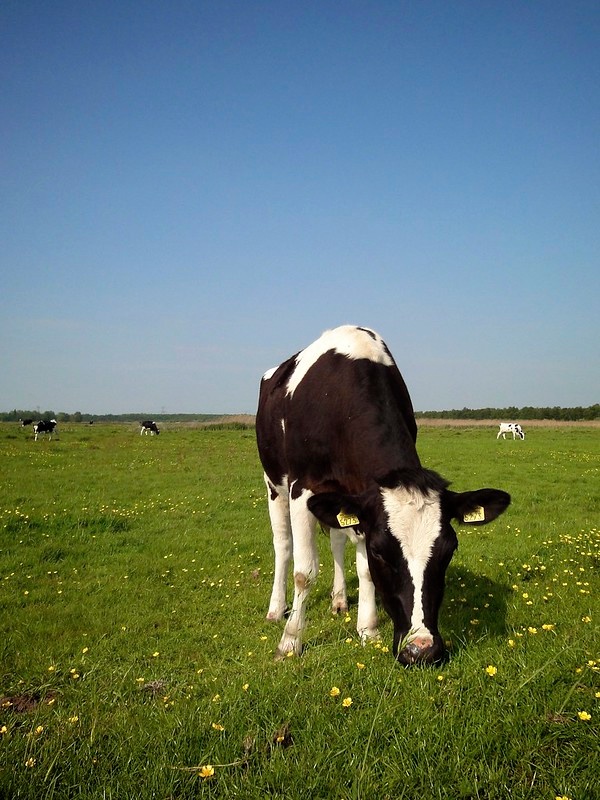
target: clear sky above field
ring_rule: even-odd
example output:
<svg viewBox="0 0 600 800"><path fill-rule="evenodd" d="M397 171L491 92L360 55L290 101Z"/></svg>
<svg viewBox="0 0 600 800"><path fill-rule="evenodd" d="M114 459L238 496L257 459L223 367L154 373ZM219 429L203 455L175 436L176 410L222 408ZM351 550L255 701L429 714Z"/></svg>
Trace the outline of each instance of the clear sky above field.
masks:
<svg viewBox="0 0 600 800"><path fill-rule="evenodd" d="M75 412L254 412L261 374L313 340L326 328L348 322L374 327L388 341L419 410L493 406L591 405L600 398L600 4L595 0L528 2L287 1L117 0L104 2L7 0L0 5L0 150L1 176L0 410L19 408Z"/></svg>

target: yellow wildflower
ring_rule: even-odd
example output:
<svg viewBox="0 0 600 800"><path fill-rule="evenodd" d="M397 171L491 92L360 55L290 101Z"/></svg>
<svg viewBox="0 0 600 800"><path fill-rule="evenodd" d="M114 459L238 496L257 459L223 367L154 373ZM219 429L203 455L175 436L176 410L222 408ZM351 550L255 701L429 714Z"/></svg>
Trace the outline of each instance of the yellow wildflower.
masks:
<svg viewBox="0 0 600 800"><path fill-rule="evenodd" d="M212 765L208 764L201 767L199 771L199 776L205 779L213 776L215 771Z"/></svg>
<svg viewBox="0 0 600 800"><path fill-rule="evenodd" d="M36 760L35 758L29 757L25 763L25 765L26 767L31 768L35 766Z"/></svg>
<svg viewBox="0 0 600 800"><path fill-rule="evenodd" d="M330 695L331 697L335 697L339 696L340 692L340 690L337 686L333 686L330 691Z"/></svg>
<svg viewBox="0 0 600 800"><path fill-rule="evenodd" d="M579 711L578 714L579 719L583 721L587 721L591 719L591 715L587 712L585 711Z"/></svg>
<svg viewBox="0 0 600 800"><path fill-rule="evenodd" d="M350 707L352 704L352 699L351 697L347 697L343 699L342 704L343 707L346 708Z"/></svg>
<svg viewBox="0 0 600 800"><path fill-rule="evenodd" d="M365 664L360 662L357 662L356 665L359 670L361 670L365 668Z"/></svg>
<svg viewBox="0 0 600 800"><path fill-rule="evenodd" d="M225 730L224 726L222 724L218 723L212 723L212 728L217 731L219 731L221 732Z"/></svg>
<svg viewBox="0 0 600 800"><path fill-rule="evenodd" d="M497 669L496 667L492 665L488 665L485 670L486 674L490 676L495 676L497 673Z"/></svg>

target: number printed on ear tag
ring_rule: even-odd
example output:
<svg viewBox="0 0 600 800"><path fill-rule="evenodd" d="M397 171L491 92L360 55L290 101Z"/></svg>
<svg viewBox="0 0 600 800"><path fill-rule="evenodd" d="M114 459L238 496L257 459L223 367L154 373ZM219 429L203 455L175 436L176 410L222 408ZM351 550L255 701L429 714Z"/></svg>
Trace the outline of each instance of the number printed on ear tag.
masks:
<svg viewBox="0 0 600 800"><path fill-rule="evenodd" d="M485 512L483 506L476 506L473 510L469 512L464 515L463 520L465 523L485 521Z"/></svg>
<svg viewBox="0 0 600 800"><path fill-rule="evenodd" d="M337 515L337 520L342 528L355 526L359 524L359 520L356 516L348 514L342 511Z"/></svg>

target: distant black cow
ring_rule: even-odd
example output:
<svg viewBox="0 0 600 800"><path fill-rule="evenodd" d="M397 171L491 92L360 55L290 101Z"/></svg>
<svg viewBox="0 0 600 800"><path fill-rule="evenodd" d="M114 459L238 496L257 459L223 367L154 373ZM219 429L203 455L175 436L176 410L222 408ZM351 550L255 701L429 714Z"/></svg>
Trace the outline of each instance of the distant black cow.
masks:
<svg viewBox="0 0 600 800"><path fill-rule="evenodd" d="M438 628L438 616L444 592L445 574L458 541L450 520L478 526L492 521L508 507L511 498L506 492L488 488L460 493L448 490L448 481L422 466L415 447L417 430L409 393L389 349L378 334L366 328L344 326L325 332L316 342L264 375L261 385L256 427L259 454L264 469L275 554L274 582L267 618L277 620L285 615L288 564L294 559L294 599L276 655L301 652L306 599L319 571L316 537L317 519L331 530L335 565L333 607L342 609L346 603L342 557L346 535L356 544L359 584L357 630L362 639L378 637L375 590L394 625L393 652L403 664L440 661L446 649Z"/></svg>
<svg viewBox="0 0 600 800"><path fill-rule="evenodd" d="M33 423L33 419L26 418L28 419L20 419L21 427L25 427L30 425Z"/></svg>
<svg viewBox="0 0 600 800"><path fill-rule="evenodd" d="M158 427L154 421L147 420L140 422L141 428L140 435L144 434L159 435L160 432Z"/></svg>
<svg viewBox="0 0 600 800"><path fill-rule="evenodd" d="M48 434L49 440L51 440L53 434L55 433L57 423L58 422L54 419L48 421L46 420L41 420L33 425L34 433L34 438L36 442L39 434Z"/></svg>

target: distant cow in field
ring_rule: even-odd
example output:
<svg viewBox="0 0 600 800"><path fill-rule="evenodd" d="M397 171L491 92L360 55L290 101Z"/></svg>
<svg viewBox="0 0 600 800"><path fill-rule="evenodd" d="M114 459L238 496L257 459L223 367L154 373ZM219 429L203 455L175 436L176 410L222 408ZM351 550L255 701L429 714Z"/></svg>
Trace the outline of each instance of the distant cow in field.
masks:
<svg viewBox="0 0 600 800"><path fill-rule="evenodd" d="M484 525L499 516L511 502L508 493L488 488L459 493L448 490L448 481L422 466L415 447L417 432L410 395L388 347L377 333L363 327L344 326L325 332L318 340L262 377L256 423L258 449L264 472L275 555L274 583L267 618L279 621L286 612L286 578L291 557L294 563L294 601L276 652L278 657L301 652L306 599L320 569L315 537L317 520L330 529L334 562L333 608L339 611L347 607L342 557L346 536L355 543L359 586L357 630L362 640L378 637L375 591L394 624L393 653L402 664L439 662L445 655L444 643L438 629L438 616L443 596L446 570L458 543L451 519L471 525Z"/></svg>
<svg viewBox="0 0 600 800"><path fill-rule="evenodd" d="M506 433L512 433L513 441L517 435L523 441L525 437L525 434L521 427L519 423L500 423L499 430L497 435L497 439L502 435L503 439L507 438L506 437Z"/></svg>
<svg viewBox="0 0 600 800"><path fill-rule="evenodd" d="M54 419L51 420L41 420L33 425L34 435L34 440L37 441L39 435L43 434L47 434L50 441L52 437L56 430L57 421Z"/></svg>
<svg viewBox="0 0 600 800"><path fill-rule="evenodd" d="M160 431L158 427L154 421L147 420L140 422L141 430L140 435L144 434L159 435Z"/></svg>
<svg viewBox="0 0 600 800"><path fill-rule="evenodd" d="M28 419L20 419L21 427L25 427L30 425L33 423L33 419L32 419L26 418Z"/></svg>

